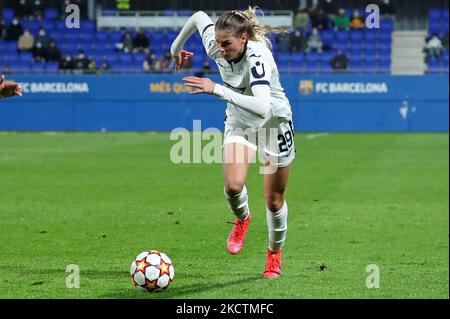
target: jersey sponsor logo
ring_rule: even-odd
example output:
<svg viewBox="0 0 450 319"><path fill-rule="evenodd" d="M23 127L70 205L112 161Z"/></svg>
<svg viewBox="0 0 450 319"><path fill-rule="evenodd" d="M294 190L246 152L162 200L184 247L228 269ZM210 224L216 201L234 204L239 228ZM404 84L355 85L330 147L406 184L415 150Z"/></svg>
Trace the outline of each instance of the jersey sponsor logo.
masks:
<svg viewBox="0 0 450 319"><path fill-rule="evenodd" d="M262 63L258 61L258 62L255 63L255 65L251 70L253 77L257 79L263 78L265 75L264 63Z"/></svg>

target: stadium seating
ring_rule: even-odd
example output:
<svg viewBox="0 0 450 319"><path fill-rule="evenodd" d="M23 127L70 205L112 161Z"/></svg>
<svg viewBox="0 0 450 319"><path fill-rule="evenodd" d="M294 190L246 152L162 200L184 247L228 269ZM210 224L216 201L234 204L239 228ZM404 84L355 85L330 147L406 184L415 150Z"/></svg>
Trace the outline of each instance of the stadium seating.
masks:
<svg viewBox="0 0 450 319"><path fill-rule="evenodd" d="M349 72L382 73L390 71L391 48L393 24L393 19L382 19L380 29L349 30L337 30L331 29L319 31L326 50L321 53L313 52L277 52L278 36L272 35L274 54L281 72L308 72L327 73L332 72L330 61L339 48L347 55L350 61ZM30 20L21 20L22 25L36 35L42 25L55 41L62 52L62 57L68 53L75 56L82 50L91 59L96 61L98 66L105 60L109 63L111 72L143 72L142 63L146 57L143 53L131 54L120 53L115 45L121 42L125 31L111 30L97 30L95 21L81 21L81 29L66 29L64 22L59 20L57 9L45 9L42 21ZM0 41L0 70L9 67L13 72L56 73L55 63L38 63L33 61L30 53L17 54L17 41ZM179 30L160 30L147 30L146 34L151 42L151 48L160 60L168 51ZM218 68L207 56L201 44L201 37L196 33L186 44L185 49L195 52L191 62L194 69L201 68L205 60L209 61L214 70ZM192 9L177 10L165 10L164 14L168 16L176 15L187 16L192 14ZM11 20L14 15L13 9L4 9L2 15L5 20ZM440 11L431 13L440 16L438 21L442 21L444 14ZM136 33L134 30L130 30L133 37ZM364 9L359 9L364 17ZM353 12L351 7L346 11ZM307 35L311 32L309 28Z"/></svg>
<svg viewBox="0 0 450 319"><path fill-rule="evenodd" d="M431 36L436 35L442 39L449 30L449 13L447 9L442 9L430 8L428 14L429 22L428 35ZM432 57L427 60L428 73L432 74L437 73L449 73L449 67L448 60L449 52L447 48L441 59L439 59Z"/></svg>

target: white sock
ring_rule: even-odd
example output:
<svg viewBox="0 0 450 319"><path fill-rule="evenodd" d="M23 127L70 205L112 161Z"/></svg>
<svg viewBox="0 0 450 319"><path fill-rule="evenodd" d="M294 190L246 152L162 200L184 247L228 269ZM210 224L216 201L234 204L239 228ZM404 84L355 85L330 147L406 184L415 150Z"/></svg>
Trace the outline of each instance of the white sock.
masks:
<svg viewBox="0 0 450 319"><path fill-rule="evenodd" d="M276 212L271 212L266 206L266 219L268 227L269 237L269 250L276 252L281 250L284 244L286 238L287 228L288 207L286 201L285 201L281 209Z"/></svg>
<svg viewBox="0 0 450 319"><path fill-rule="evenodd" d="M241 193L236 195L232 194L228 194L224 188L224 193L227 200L230 208L233 212L236 217L241 219L244 220L248 217L248 210L249 212L248 203L248 194L245 184Z"/></svg>

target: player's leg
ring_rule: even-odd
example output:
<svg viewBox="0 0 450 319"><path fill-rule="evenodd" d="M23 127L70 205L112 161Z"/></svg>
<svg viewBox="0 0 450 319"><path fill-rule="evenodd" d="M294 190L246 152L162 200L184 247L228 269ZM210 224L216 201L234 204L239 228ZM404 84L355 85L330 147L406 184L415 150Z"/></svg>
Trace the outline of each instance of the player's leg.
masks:
<svg viewBox="0 0 450 319"><path fill-rule="evenodd" d="M235 254L241 251L245 241L245 236L251 219L251 215L248 206L248 193L245 185L247 178L249 167L255 156L256 151L249 146L239 143L229 143L224 145L223 150L224 193L230 208L236 217L236 220L233 222L234 226L227 240L227 249L231 254Z"/></svg>
<svg viewBox="0 0 450 319"><path fill-rule="evenodd" d="M244 206L247 202L244 200L247 193L245 185L249 167L254 158L256 152L248 146L240 143L232 143L228 144L225 144L223 148L223 162L224 184L224 189L225 195L229 203L231 209L237 218L245 219L246 215L248 212L248 206Z"/></svg>
<svg viewBox="0 0 450 319"><path fill-rule="evenodd" d="M284 195L288 180L291 164L295 157L296 150L295 149L294 132L292 120L282 120L278 126L278 134L276 140L270 138L271 143L270 146L278 150L280 156L275 158L270 159L268 164L272 169L267 170L268 173L264 175L264 190L266 202L266 217L269 235L269 244L267 262L263 275L267 278L271 278L278 277L281 273L281 253L286 238L287 228L288 207Z"/></svg>
<svg viewBox="0 0 450 319"><path fill-rule="evenodd" d="M266 204L266 214L269 231L269 248L273 251L280 251L283 247L286 235L287 225L287 219L288 207L284 195L287 184L290 171L290 165L284 167L278 168L276 172L272 174L268 174L264 175L264 189Z"/></svg>
<svg viewBox="0 0 450 319"><path fill-rule="evenodd" d="M281 273L281 252L286 238L287 228L288 207L284 195L288 180L290 169L290 164L284 167L280 167L273 173L264 175L264 189L266 204L266 217L269 235L269 243L266 267L263 274L267 278L271 278L278 277Z"/></svg>

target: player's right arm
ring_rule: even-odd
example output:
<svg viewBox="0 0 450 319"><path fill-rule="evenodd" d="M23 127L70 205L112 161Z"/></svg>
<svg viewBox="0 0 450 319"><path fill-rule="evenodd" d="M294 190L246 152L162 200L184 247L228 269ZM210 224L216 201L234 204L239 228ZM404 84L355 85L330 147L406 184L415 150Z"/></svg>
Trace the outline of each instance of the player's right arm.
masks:
<svg viewBox="0 0 450 319"><path fill-rule="evenodd" d="M214 24L211 19L207 14L202 11L198 11L189 18L185 24L177 37L172 44L171 49L171 54L174 59L175 63L175 69L178 69L183 61L193 54L182 49L188 38L196 31L198 31L202 37L202 41L208 55L214 59L217 52L217 47L215 43L215 39Z"/></svg>

